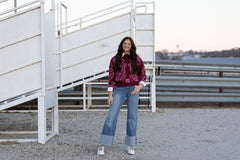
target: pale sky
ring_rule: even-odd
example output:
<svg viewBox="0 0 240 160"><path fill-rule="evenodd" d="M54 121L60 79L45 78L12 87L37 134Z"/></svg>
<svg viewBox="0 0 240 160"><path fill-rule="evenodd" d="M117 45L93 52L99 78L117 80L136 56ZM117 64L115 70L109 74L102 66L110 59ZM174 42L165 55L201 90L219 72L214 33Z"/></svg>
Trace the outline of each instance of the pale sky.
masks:
<svg viewBox="0 0 240 160"><path fill-rule="evenodd" d="M176 51L177 44L179 44L179 49L184 51L189 50L208 50L206 51L229 49L236 47L240 47L240 0L155 0L156 5L155 18L155 51L166 49L169 51ZM69 20L81 17L85 15L111 6L125 1L127 0L62 0L68 7L68 18ZM28 0L20 0L22 3ZM0 3L0 7L4 3ZM50 3L50 0L46 1Z"/></svg>

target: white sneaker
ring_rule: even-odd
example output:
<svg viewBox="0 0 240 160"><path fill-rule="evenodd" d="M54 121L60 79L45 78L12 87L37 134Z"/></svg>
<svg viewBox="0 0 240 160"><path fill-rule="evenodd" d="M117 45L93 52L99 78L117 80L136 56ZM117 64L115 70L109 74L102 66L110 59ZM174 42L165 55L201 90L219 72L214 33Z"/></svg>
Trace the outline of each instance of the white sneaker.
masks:
<svg viewBox="0 0 240 160"><path fill-rule="evenodd" d="M128 154L133 155L135 154L134 147L132 146L128 146L127 148Z"/></svg>
<svg viewBox="0 0 240 160"><path fill-rule="evenodd" d="M104 155L105 154L104 151L104 146L102 145L98 147L97 155Z"/></svg>

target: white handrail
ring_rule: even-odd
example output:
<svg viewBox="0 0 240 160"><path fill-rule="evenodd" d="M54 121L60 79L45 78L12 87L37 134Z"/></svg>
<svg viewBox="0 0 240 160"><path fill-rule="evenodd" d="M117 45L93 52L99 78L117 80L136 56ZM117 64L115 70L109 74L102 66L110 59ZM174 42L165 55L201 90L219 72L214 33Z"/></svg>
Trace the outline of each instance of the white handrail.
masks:
<svg viewBox="0 0 240 160"><path fill-rule="evenodd" d="M13 11L17 10L21 8L23 8L30 5L40 2L40 0L36 0L25 4L11 9L3 12L1 14L0 12L0 16L4 16L3 15Z"/></svg>
<svg viewBox="0 0 240 160"><path fill-rule="evenodd" d="M115 12L115 13L121 10L129 8L130 9L129 12L131 12L132 2L132 0L128 0L128 1L123 2L113 6L100 10L99 11L88 14L79 18L74 19L70 21L66 21L65 23L62 23L63 30L67 30L64 32L68 33L67 29L74 27L80 26L77 28L82 29L83 24L96 19L101 18L104 16L106 16ZM147 5L153 5L154 8L154 1L149 1L147 2L136 2L136 8L145 8L145 13L147 13ZM56 27L57 31L58 30L60 29L58 27L61 25L59 23ZM84 29L86 27L85 25ZM77 29L72 29L75 30ZM126 5L127 4L129 5Z"/></svg>
<svg viewBox="0 0 240 160"><path fill-rule="evenodd" d="M0 3L3 3L4 2L8 0L0 0Z"/></svg>
<svg viewBox="0 0 240 160"><path fill-rule="evenodd" d="M92 15L97 14L101 12L103 12L110 9L121 6L121 5L126 4L132 2L128 0L129 1L126 1L122 3L112 6L108 8L97 11L98 12L91 13L82 17L83 18L88 17Z"/></svg>
<svg viewBox="0 0 240 160"><path fill-rule="evenodd" d="M109 83L107 82L87 82L84 84L104 84L105 85ZM151 83L150 82L146 82L146 85L150 85Z"/></svg>
<svg viewBox="0 0 240 160"><path fill-rule="evenodd" d="M154 6L155 8L155 2L153 1L149 1L147 2L136 2L136 9L140 8L144 8L145 9L144 13L147 13L147 7L148 5L152 5L153 12L152 10L153 14L155 9Z"/></svg>
<svg viewBox="0 0 240 160"><path fill-rule="evenodd" d="M102 14L101 16L104 16L115 12L123 9L127 7L123 7L112 11L108 13ZM96 16L98 17L94 17L84 21L81 22L83 23L84 22L88 22L89 21L97 18L100 17L100 16ZM126 6L129 7L131 6Z"/></svg>
<svg viewBox="0 0 240 160"><path fill-rule="evenodd" d="M153 1L148 1L144 2L136 2L136 4L152 4L156 2Z"/></svg>
<svg viewBox="0 0 240 160"><path fill-rule="evenodd" d="M70 23L75 21L79 21L79 19L81 19L91 16L95 14L97 14L104 11L117 7L119 7L119 6L130 2L132 2L128 0L128 1L121 3L117 5L112 6L108 8L100 10L99 11L88 14L79 18L74 19L66 23ZM129 7L128 5L127 7Z"/></svg>
<svg viewBox="0 0 240 160"><path fill-rule="evenodd" d="M61 24L64 26L63 29L69 28L80 25L80 30L82 25L82 24L93 20L98 18L102 18L102 17L119 11L126 8L130 8L131 6L130 4L128 5L125 4L130 3L132 2L128 0L128 1L123 2L119 4L115 5L105 9L100 10L96 12L88 14L79 18L71 20L72 21L66 21L68 22ZM58 28L60 24L59 24L55 27ZM70 25L67 25L71 23L74 23ZM86 20L81 20L84 19ZM123 6L124 5L126 6ZM122 6L124 7L121 7ZM122 8L119 8L120 7ZM93 16L95 17L92 17ZM88 18L90 19L87 19Z"/></svg>
<svg viewBox="0 0 240 160"><path fill-rule="evenodd" d="M82 29L81 25L83 24L81 23L84 23L94 19L95 18L88 20L84 21L83 22L80 18L78 23L76 20L76 24L72 24L67 26L67 28L76 27L77 26L81 26L78 28ZM125 14L119 15L120 16L124 15L127 13L123 13ZM64 30L66 27L63 27ZM87 26L83 28L89 27ZM130 12L129 11L129 13L130 13ZM109 14L109 13L108 12L108 14ZM107 15L107 14L106 13L106 15ZM104 16L104 15L103 14L103 16ZM68 24L69 24L69 23L68 22Z"/></svg>

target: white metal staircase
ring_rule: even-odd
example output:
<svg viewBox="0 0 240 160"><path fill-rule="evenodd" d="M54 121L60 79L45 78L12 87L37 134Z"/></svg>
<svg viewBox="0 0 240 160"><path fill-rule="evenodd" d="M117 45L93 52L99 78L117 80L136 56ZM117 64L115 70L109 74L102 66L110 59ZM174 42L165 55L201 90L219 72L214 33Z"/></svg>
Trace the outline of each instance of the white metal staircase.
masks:
<svg viewBox="0 0 240 160"><path fill-rule="evenodd" d="M126 36L132 36L135 40L137 48L137 52L147 64L146 66L148 75L152 77L153 82L150 83L151 87L152 95L155 95L155 87L154 62L155 58L154 51L154 2L148 2L134 3L131 1L127 1L122 3L94 13L63 23L60 17L63 15L63 9L66 9L66 5L61 3L58 7L59 12L57 29L59 46L59 52L58 57L59 61L58 78L58 92L78 85L83 84L83 109L86 110L86 99L91 99L91 97L86 97L86 86L89 82L107 75L110 58L115 55L117 51L118 45L121 39ZM155 111L155 96L151 96L151 101L152 111Z"/></svg>
<svg viewBox="0 0 240 160"><path fill-rule="evenodd" d="M128 1L112 7L107 9L110 13L106 12L106 10L99 11L63 24L61 22L58 26L59 29L58 32L60 35L58 36L59 46L59 58L58 80L59 90L63 90L68 87L64 87L62 86L69 83L73 84L70 87L74 86L73 82L90 76L93 77L97 74L103 73L101 74L105 76L108 69L109 61L110 59L117 51L119 41L124 37L133 35L133 28L131 24L131 20L134 13L131 10L132 1ZM61 7L66 5L60 4L60 11L59 15L62 15L61 11ZM110 18L104 18L104 16L111 16ZM114 16L109 15L111 14L116 14ZM86 67L88 69L81 70ZM125 12L122 13L123 8ZM98 22L100 18L102 21ZM98 23L92 23L97 21Z"/></svg>
<svg viewBox="0 0 240 160"><path fill-rule="evenodd" d="M137 48L137 52L147 64L147 74L152 76L151 95L152 107L152 111L155 111L155 71L154 66L155 62L154 47L154 2L149 2L133 3L133 1L127 1L109 8L93 13L75 20L63 23L62 10L67 8L62 2L58 6L57 26L55 26L55 1L52 0L52 10L46 13L44 11L44 0L36 0L0 14L0 54L0 111L21 103L38 98L38 143L44 143L50 138L58 133L58 96L57 92L82 84L86 85L90 81L103 77L107 75L110 58L116 54L116 50L121 39L126 36L132 36L135 40ZM46 112L49 108L52 112L52 130L49 135L46 128ZM13 11L18 11L9 15ZM57 27L57 35L55 38L56 32ZM21 11L16 10L21 9Z"/></svg>
<svg viewBox="0 0 240 160"><path fill-rule="evenodd" d="M55 36L55 19L54 4L52 11L45 13L44 10L44 0L35 0L28 3L6 11L0 14L0 72L0 111L11 107L34 99L38 99L38 131L34 132L38 134L38 139L26 139L22 140L16 139L16 141L37 141L40 143L44 143L53 136L58 133L58 109L56 77L56 62L57 64L55 53L56 53ZM46 128L46 114L47 110L51 110L53 119L52 122L52 129L49 133ZM15 134L21 134L23 131L16 131ZM25 134L32 134L33 132L27 132L26 130ZM3 135L9 132L4 132ZM3 138L1 141L5 141Z"/></svg>

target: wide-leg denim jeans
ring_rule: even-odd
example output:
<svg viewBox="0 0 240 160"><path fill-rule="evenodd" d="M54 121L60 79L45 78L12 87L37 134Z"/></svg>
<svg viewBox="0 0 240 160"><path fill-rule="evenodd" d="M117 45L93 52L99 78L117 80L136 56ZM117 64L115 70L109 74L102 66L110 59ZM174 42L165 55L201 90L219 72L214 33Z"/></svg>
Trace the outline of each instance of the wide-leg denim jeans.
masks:
<svg viewBox="0 0 240 160"><path fill-rule="evenodd" d="M138 107L139 93L136 95L131 95L131 93L134 89L136 87L132 86L116 86L114 87L113 98L113 102L109 109L109 111L103 127L102 133L100 139L100 144L111 146L114 144L114 139L117 122L118 116L121 108L126 98L127 100L127 109L128 107L127 114L127 127L126 131L125 144L126 144L130 146L135 146L136 142L137 122L138 111Z"/></svg>

